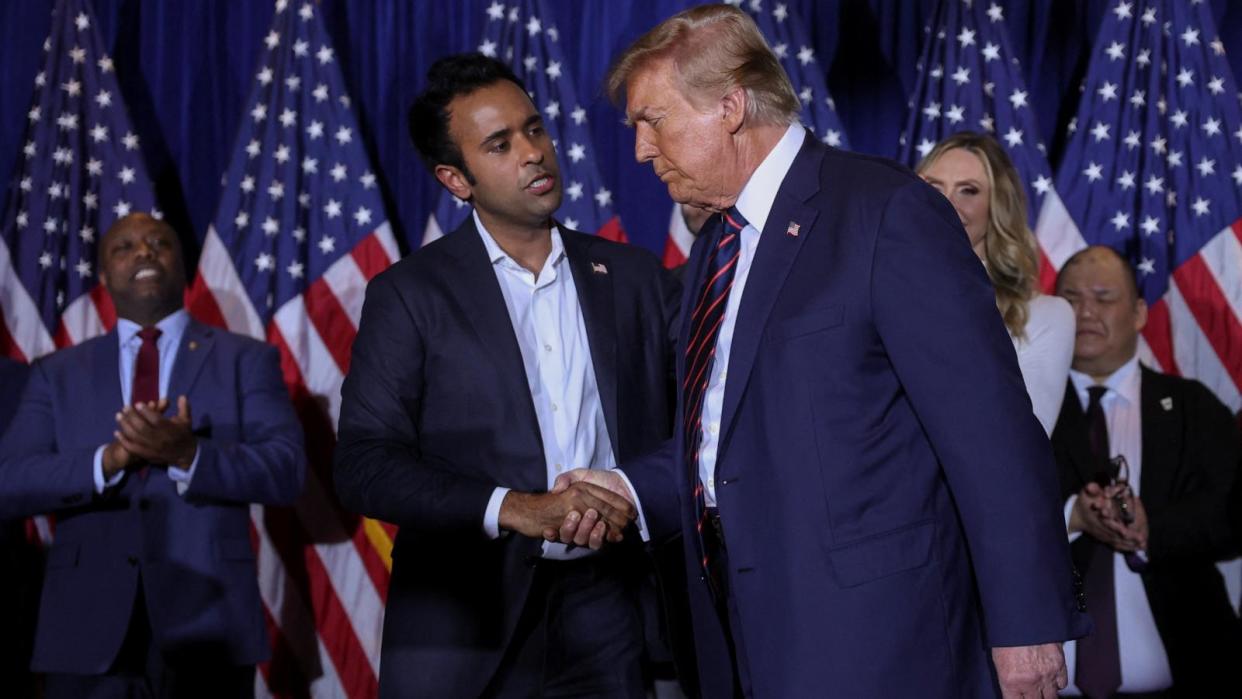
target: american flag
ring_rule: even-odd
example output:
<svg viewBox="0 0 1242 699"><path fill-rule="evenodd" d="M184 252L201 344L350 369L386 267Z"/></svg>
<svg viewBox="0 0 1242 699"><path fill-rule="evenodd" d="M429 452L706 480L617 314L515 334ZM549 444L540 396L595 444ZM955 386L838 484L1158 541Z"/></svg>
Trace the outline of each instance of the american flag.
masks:
<svg viewBox="0 0 1242 699"><path fill-rule="evenodd" d="M840 148L848 147L840 119L826 85L826 72L817 59L808 28L796 12L785 3L773 3L768 10L763 0L728 0L729 4L747 10L758 26L789 77L802 103L801 122L828 145ZM672 268L685 263L695 238L686 225L678 205L674 205L670 218L669 231L663 254L663 261L666 267Z"/></svg>
<svg viewBox="0 0 1242 699"><path fill-rule="evenodd" d="M338 63L317 3L279 0L238 134L214 223L209 227L189 305L195 317L269 342L280 349L284 374L306 429L311 470L304 495L294 509L252 507L252 522L258 550L259 582L273 644L273 659L262 665L255 685L260 695L372 697L376 695L383 610L391 567L392 527L344 513L331 492L330 468L340 396L368 280L399 257Z"/></svg>
<svg viewBox="0 0 1242 699"><path fill-rule="evenodd" d="M1024 186L1028 209L1028 223L1037 233L1041 250L1041 280L1046 289L1055 279L1054 264L1049 261L1049 250L1062 251L1055 260L1058 264L1082 244L1079 239L1066 236L1064 207L1053 185L1052 173L1017 59L1010 46L1001 4L968 0L940 0L930 25L924 29L928 36L918 68L918 80L910 102L909 124L901 137L899 159L912 167L932 150L939 141L961 130L991 133L1008 153Z"/></svg>
<svg viewBox="0 0 1242 699"><path fill-rule="evenodd" d="M1242 118L1237 87L1215 29L1210 6L1200 0L1123 0L1110 5L1095 43L1080 105L1055 182L1069 215L1066 224L1081 232L1082 243L1109 245L1131 260L1137 269L1139 285L1150 310L1145 335L1144 359L1164 371L1194 377L1206 384L1235 412L1242 404L1242 323L1242 194Z"/></svg>
<svg viewBox="0 0 1242 699"><path fill-rule="evenodd" d="M24 362L106 332L116 320L109 296L99 282L96 255L98 237L119 217L135 210L157 215L153 185L142 162L139 137L133 131L117 82L111 58L107 54L89 2L82 0L60 0L54 7L51 33L44 44L45 62L36 79L21 159L10 187L0 226L0 314L0 351Z"/></svg>
<svg viewBox="0 0 1242 699"><path fill-rule="evenodd" d="M477 52L506 62L526 87L535 105L542 113L545 125L557 149L564 190L564 201L555 215L567 227L596 234L611 240L625 242L627 238L615 211L612 192L604 186L596 162L585 108L577 98L573 80L560 43L560 31L551 21L555 14L547 0L523 0L510 6L495 1L487 8L486 30ZM459 200L445 190L441 194L435 213L429 218L423 240L424 245L453 231L471 213L468 203Z"/></svg>

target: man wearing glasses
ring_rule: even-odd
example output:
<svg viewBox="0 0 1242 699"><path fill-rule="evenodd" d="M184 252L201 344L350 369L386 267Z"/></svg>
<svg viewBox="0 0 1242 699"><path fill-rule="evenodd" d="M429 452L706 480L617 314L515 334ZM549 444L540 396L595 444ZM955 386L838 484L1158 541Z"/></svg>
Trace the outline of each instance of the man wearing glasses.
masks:
<svg viewBox="0 0 1242 699"><path fill-rule="evenodd" d="M1228 409L1207 389L1196 381L1165 375L1139 365L1136 346L1148 314L1131 266L1111 248L1099 246L1083 250L1067 260L1057 280L1057 292L1073 305L1078 326L1068 391L1052 439L1058 461L1071 548L1094 624L1093 634L1065 646L1071 681L1064 694L1093 697L1242 696L1242 674L1234 666L1242 654L1242 629L1214 563L1235 553L1229 522L1226 503L1239 465L1237 428Z"/></svg>

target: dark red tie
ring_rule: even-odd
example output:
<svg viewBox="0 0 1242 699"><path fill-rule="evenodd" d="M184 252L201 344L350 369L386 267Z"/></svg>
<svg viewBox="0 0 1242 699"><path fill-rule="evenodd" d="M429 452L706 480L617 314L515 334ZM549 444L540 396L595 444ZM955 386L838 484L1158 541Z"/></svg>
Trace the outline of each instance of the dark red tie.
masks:
<svg viewBox="0 0 1242 699"><path fill-rule="evenodd" d="M730 208L723 216L708 242L710 246L708 267L702 285L696 294L689 326L689 339L685 352L685 374L682 388L684 412L683 422L686 459L694 489L696 523L703 566L708 567L707 549L703 544L702 534L706 521L704 486L699 476L699 448L702 442L702 410L716 352L716 344L740 253L740 236L747 223L736 208Z"/></svg>
<svg viewBox="0 0 1242 699"><path fill-rule="evenodd" d="M158 401L159 397L159 353L157 341L162 332L158 327L148 327L140 330L137 334L142 341L135 364L130 403L134 404Z"/></svg>
<svg viewBox="0 0 1242 699"><path fill-rule="evenodd" d="M142 340L135 363L131 394L131 403L135 404L159 401L159 353L157 341L162 331L155 327L148 327L140 330L137 334ZM138 471L139 477L145 480L148 474L148 467L144 465Z"/></svg>
<svg viewBox="0 0 1242 699"><path fill-rule="evenodd" d="M1088 608L1094 623L1094 630L1090 635L1078 641L1076 653L1076 671L1075 684L1086 696L1096 699L1111 697L1120 687L1122 681L1117 624L1114 573L1114 552L1108 545L1091 540L1093 552L1083 582ZM1089 402L1086 414L1089 447L1094 461L1102 468L1108 466L1110 453L1108 429L1101 401L1108 389L1102 386L1088 387Z"/></svg>

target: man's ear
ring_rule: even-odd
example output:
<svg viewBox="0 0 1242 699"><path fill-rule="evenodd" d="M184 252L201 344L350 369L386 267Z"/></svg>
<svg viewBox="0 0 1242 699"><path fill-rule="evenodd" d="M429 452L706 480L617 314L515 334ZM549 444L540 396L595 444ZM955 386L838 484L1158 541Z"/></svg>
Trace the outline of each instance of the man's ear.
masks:
<svg viewBox="0 0 1242 699"><path fill-rule="evenodd" d="M437 180L452 194L463 201L468 201L472 195L472 187L462 171L458 168L450 165L441 164L436 166L434 173Z"/></svg>
<svg viewBox="0 0 1242 699"><path fill-rule="evenodd" d="M743 87L735 87L721 98L720 105L722 118L728 131L732 134L737 133L745 122L748 95Z"/></svg>
<svg viewBox="0 0 1242 699"><path fill-rule="evenodd" d="M1135 311L1135 319L1136 331L1141 333L1148 321L1148 308L1144 299L1140 297L1136 302Z"/></svg>

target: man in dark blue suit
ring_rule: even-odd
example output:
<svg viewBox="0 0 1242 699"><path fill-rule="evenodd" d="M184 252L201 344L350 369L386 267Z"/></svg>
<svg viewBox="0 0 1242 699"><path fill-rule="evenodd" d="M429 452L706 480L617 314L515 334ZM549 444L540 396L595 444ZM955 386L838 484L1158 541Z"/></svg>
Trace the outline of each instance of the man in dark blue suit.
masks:
<svg viewBox="0 0 1242 699"><path fill-rule="evenodd" d="M630 502L590 483L548 494L556 475L575 465L606 469L657 447L671 434L671 329L679 292L676 284L648 252L569 230L551 218L561 203L562 186L551 137L522 85L505 65L477 54L445 58L430 68L428 87L411 108L410 131L427 166L454 196L473 205L473 214L456 231L412 254L371 281L344 388L334 482L346 508L399 525L384 625L380 683L382 697L642 697L639 663L642 635L634 589L641 567L625 546L596 555L583 545L617 537L634 515ZM571 511L582 512L583 532L577 548L546 541Z"/></svg>
<svg viewBox="0 0 1242 699"><path fill-rule="evenodd" d="M636 158L651 163L675 200L724 213L702 231L686 268L678 372L680 392L677 436L660 453L623 464L618 472L576 472L556 485L585 480L637 495L641 522L650 534L683 531L701 683L707 697L1051 697L1066 682L1061 642L1084 633L1088 625L1076 598L1050 446L1034 416L987 278L947 200L901 166L824 147L796 121L801 103L754 23L737 8L712 4L680 13L646 34L621 56L608 76L611 95L624 95L627 120L636 128Z"/></svg>
<svg viewBox="0 0 1242 699"><path fill-rule="evenodd" d="M32 667L47 674L47 697L248 696L254 691L254 664L267 656L268 646L250 537L249 503L290 504L299 494L304 478L303 436L282 381L276 350L265 344L193 322L181 305L186 279L177 236L168 225L145 214L130 214L112 225L99 243L100 277L116 307L119 322L112 332L50 355L34 365L16 417L0 446L0 519L54 512L57 526L45 573Z"/></svg>

